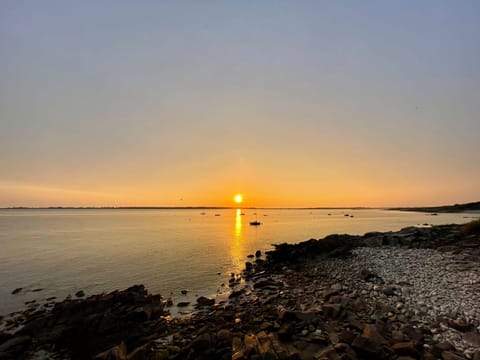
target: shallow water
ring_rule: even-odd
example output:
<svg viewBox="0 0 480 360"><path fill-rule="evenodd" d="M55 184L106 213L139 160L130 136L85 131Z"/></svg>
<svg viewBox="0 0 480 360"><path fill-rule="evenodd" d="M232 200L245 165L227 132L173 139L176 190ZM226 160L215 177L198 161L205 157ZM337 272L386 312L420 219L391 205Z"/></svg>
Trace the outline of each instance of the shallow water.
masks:
<svg viewBox="0 0 480 360"><path fill-rule="evenodd" d="M272 248L271 244L285 242L295 243L312 238L319 238L332 233L362 234L371 231L399 230L403 227L427 223L432 224L461 223L469 221L479 214L439 214L435 216L423 213L376 210L286 210L242 210L238 209L208 210L185 209L165 210L153 210L86 209L82 210L0 210L0 315L21 309L25 306L24 302L34 299L41 301L53 296L59 300L82 289L87 295L143 283L151 292L168 296L172 291L174 300L181 301L194 299L196 295L214 295L220 284L226 282L231 272L239 272L244 265L247 255L258 249L264 251ZM262 225L255 227L248 224L256 218L255 212ZM23 287L20 293L12 295L12 289ZM182 289L190 290L187 296L179 295ZM351 214L355 217L348 217L344 215Z"/></svg>

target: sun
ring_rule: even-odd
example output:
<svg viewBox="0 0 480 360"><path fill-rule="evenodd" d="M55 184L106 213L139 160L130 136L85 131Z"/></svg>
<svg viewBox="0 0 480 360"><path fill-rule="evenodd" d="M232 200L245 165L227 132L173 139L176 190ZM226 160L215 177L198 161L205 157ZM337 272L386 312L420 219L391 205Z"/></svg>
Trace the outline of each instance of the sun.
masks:
<svg viewBox="0 0 480 360"><path fill-rule="evenodd" d="M238 204L242 203L243 201L243 195L241 194L236 194L233 199L234 199L234 202Z"/></svg>

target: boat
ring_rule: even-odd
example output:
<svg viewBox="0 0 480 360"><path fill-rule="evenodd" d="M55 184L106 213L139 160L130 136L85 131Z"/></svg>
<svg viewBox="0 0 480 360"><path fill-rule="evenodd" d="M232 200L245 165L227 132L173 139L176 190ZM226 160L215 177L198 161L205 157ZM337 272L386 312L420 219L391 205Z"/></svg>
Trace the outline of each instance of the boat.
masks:
<svg viewBox="0 0 480 360"><path fill-rule="evenodd" d="M249 222L250 225L253 226L257 226L261 225L261 222L258 221L257 215L255 212L256 218L256 220L254 221Z"/></svg>

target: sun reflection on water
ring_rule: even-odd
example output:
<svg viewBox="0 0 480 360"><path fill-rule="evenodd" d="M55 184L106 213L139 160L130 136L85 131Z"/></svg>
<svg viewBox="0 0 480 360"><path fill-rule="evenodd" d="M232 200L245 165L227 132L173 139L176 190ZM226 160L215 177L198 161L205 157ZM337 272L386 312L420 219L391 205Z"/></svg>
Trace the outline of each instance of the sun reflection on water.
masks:
<svg viewBox="0 0 480 360"><path fill-rule="evenodd" d="M237 272L241 271L241 268L244 260L243 255L244 257L244 247L242 233L242 213L241 209L236 209L235 218L235 224L233 237L231 245L231 259L233 267L233 271Z"/></svg>
<svg viewBox="0 0 480 360"><path fill-rule="evenodd" d="M242 231L242 222L241 209L237 209L236 211L235 222L235 238L237 241L241 239Z"/></svg>

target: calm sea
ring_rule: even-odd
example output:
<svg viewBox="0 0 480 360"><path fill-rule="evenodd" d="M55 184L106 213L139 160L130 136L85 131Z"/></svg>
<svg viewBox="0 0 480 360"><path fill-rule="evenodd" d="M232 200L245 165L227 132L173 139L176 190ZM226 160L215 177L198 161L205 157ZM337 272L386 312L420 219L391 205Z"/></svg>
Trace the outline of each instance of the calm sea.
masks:
<svg viewBox="0 0 480 360"><path fill-rule="evenodd" d="M59 300L82 289L87 295L127 287L134 284L142 283L152 292L168 296L172 293L175 301L193 300L196 295L214 296L221 284L227 282L231 272L239 272L244 265L247 255L258 249L264 251L272 248L271 244L285 242L295 243L312 238L319 238L332 233L362 234L366 232L396 230L406 226L428 223L433 224L460 223L469 221L478 214L440 214L436 216L422 213L374 210L244 210L237 209L207 210L0 210L0 315L24 308L24 303L33 299L41 301L53 296ZM255 227L248 224L257 217L262 226ZM12 296L11 291L20 287L24 289L19 293ZM179 293L184 289L190 291L186 297ZM345 217L346 212L355 217Z"/></svg>

